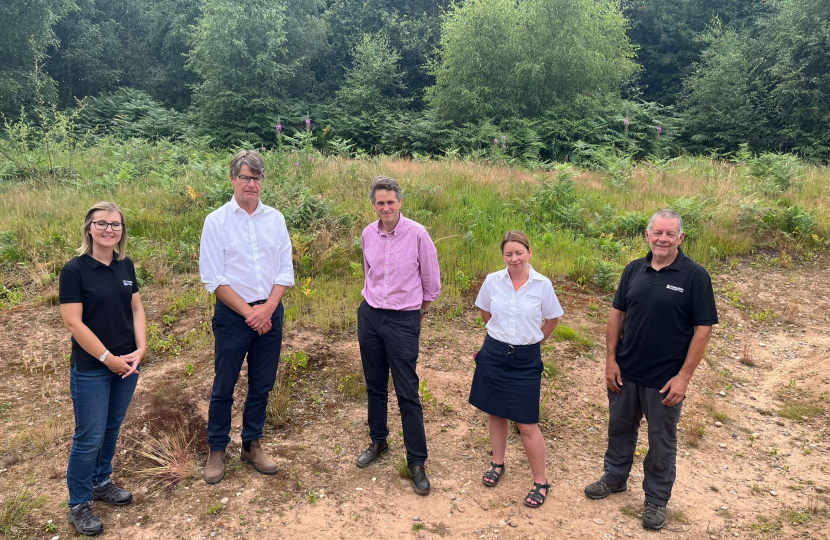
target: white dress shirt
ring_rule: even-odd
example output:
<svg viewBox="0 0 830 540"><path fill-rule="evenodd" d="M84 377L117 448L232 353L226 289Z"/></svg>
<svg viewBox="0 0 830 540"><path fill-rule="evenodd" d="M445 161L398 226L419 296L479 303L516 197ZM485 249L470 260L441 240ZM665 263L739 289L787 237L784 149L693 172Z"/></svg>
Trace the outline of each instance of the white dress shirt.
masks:
<svg viewBox="0 0 830 540"><path fill-rule="evenodd" d="M279 211L258 201L257 209L250 215L233 199L208 215L205 220L200 243L200 269L201 279L208 291L213 294L219 285L228 285L245 301L249 303L267 299L274 285L294 286L294 278L291 243L284 217Z"/></svg>
<svg viewBox="0 0 830 540"><path fill-rule="evenodd" d="M496 340L513 345L527 345L540 342L544 337L541 329L542 321L561 317L564 313L549 279L530 267L528 281L515 292L507 268L487 275L476 300L476 306L492 315L486 326L489 335Z"/></svg>

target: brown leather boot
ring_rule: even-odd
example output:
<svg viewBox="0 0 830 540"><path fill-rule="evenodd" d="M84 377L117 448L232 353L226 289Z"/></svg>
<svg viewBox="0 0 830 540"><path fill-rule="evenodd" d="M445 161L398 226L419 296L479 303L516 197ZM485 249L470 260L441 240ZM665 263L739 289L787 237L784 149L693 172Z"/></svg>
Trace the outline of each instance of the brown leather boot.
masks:
<svg viewBox="0 0 830 540"><path fill-rule="evenodd" d="M221 482L225 474L225 464L224 462L226 453L224 450L220 451L215 451L211 450L208 459L204 468L203 477L208 484L215 484Z"/></svg>
<svg viewBox="0 0 830 540"><path fill-rule="evenodd" d="M251 463L257 471L263 474L270 475L276 474L278 467L277 463L269 457L266 454L262 448L259 440L252 440L250 443L250 452L245 451L243 446L241 450L241 459L242 461Z"/></svg>

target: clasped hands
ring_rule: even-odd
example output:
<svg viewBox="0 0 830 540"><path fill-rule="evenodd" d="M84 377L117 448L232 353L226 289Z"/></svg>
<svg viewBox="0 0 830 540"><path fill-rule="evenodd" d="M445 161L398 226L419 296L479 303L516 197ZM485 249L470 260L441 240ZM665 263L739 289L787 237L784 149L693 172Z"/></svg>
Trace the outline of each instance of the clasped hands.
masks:
<svg viewBox="0 0 830 540"><path fill-rule="evenodd" d="M274 310L269 308L266 304L259 304L252 307L252 312L247 317L245 321L248 326L255 330L259 335L263 335L267 333L272 329L271 318Z"/></svg>
<svg viewBox="0 0 830 540"><path fill-rule="evenodd" d="M140 348L133 352L125 355L117 355L109 354L105 360L105 365L113 372L119 375L124 379L137 372L137 370L141 361L146 354L146 348Z"/></svg>

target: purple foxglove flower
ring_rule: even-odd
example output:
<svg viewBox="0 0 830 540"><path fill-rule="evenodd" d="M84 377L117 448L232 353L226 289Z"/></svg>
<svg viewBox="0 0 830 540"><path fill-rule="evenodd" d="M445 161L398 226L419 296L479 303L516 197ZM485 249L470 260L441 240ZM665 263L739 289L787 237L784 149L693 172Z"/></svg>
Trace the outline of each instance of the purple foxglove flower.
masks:
<svg viewBox="0 0 830 540"><path fill-rule="evenodd" d="M299 165L299 162L295 162L295 167L299 167L300 163Z"/></svg>
<svg viewBox="0 0 830 540"><path fill-rule="evenodd" d="M260 150L261 152L265 152L266 151L266 147L265 149L264 145L261 145L261 149Z"/></svg>
<svg viewBox="0 0 830 540"><path fill-rule="evenodd" d="M662 124L659 124L657 128L657 132L659 135L662 131Z"/></svg>
<svg viewBox="0 0 830 540"><path fill-rule="evenodd" d="M281 133L282 129L282 128L281 124L278 123L275 127L277 133Z"/></svg>
<svg viewBox="0 0 830 540"><path fill-rule="evenodd" d="M506 136L503 134L501 137L502 143L505 143L506 139Z"/></svg>
<svg viewBox="0 0 830 540"><path fill-rule="evenodd" d="M624 121L624 125L626 128L630 125L630 121L628 117L626 117Z"/></svg>
<svg viewBox="0 0 830 540"><path fill-rule="evenodd" d="M494 138L494 145L497 145L498 143L498 139L496 138Z"/></svg>
<svg viewBox="0 0 830 540"><path fill-rule="evenodd" d="M506 149L506 143L502 143L502 148L505 149Z"/></svg>
<svg viewBox="0 0 830 540"><path fill-rule="evenodd" d="M308 160L310 163L313 159L311 155L308 156Z"/></svg>

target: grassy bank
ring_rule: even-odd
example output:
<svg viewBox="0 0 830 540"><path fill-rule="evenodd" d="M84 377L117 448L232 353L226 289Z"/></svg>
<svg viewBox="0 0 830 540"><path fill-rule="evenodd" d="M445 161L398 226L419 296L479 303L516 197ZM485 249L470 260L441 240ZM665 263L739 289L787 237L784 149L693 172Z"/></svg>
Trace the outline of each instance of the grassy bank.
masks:
<svg viewBox="0 0 830 540"><path fill-rule="evenodd" d="M710 268L728 264L731 257L756 253L768 264L787 264L821 250L830 220L827 188L830 170L804 165L786 156L748 157L740 164L688 158L652 163L599 162L594 170L578 170L565 165L534 171L463 160L418 162L389 158L356 161L312 153L265 152L267 176L262 199L285 213L293 239L298 286L291 290L286 302L288 321L316 326L325 331L351 328L363 278L359 237L363 226L376 218L367 200L371 178L380 173L398 178L404 188L403 214L426 225L438 247L444 290L436 308L449 319L461 312L461 294L501 265L497 242L505 229L526 229L534 243L533 267L551 277L568 276L581 285L613 290L624 263L646 252L641 234L652 211L664 207L676 208L686 218L686 253ZM180 298L170 299L172 305L198 290L198 241L205 214L230 199L232 191L226 176L230 153L184 144L103 141L92 147L52 150L51 169L45 156L29 156L42 173L25 176L7 175L0 183L0 303L6 307L34 299L54 302L60 268L74 254L84 213L96 200L113 199L125 210L129 234L128 253L136 262L145 287L183 279L187 285ZM199 302L207 302L207 295L195 295Z"/></svg>

